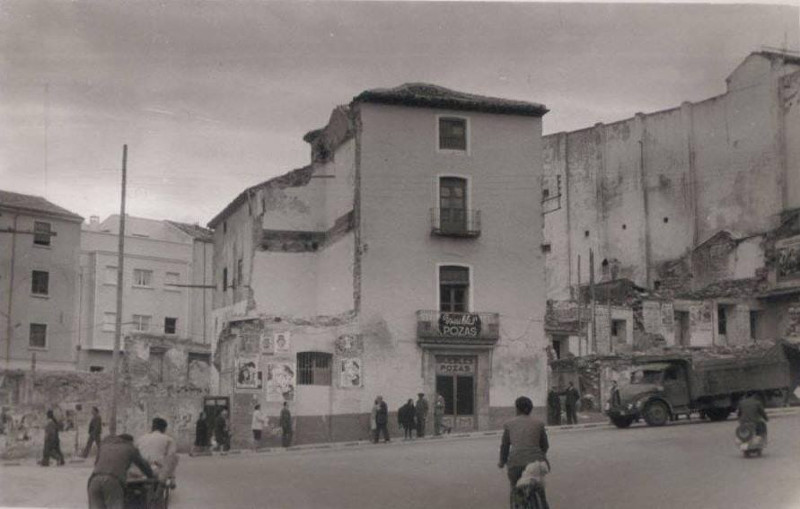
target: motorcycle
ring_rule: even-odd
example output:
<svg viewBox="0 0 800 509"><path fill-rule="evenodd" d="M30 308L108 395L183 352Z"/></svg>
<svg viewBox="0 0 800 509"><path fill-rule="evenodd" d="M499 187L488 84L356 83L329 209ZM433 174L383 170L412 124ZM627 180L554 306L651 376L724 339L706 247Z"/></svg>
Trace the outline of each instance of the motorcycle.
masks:
<svg viewBox="0 0 800 509"><path fill-rule="evenodd" d="M749 457L752 455L761 456L763 450L767 444L767 437L766 426L763 430L763 433L759 434L756 423L744 422L746 423L740 423L736 430L737 445L742 452L744 457Z"/></svg>

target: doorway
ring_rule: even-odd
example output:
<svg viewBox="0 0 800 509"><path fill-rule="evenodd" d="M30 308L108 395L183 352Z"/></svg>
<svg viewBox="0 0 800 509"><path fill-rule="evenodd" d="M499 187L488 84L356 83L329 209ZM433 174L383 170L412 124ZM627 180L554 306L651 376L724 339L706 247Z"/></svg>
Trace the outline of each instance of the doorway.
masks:
<svg viewBox="0 0 800 509"><path fill-rule="evenodd" d="M475 412L475 377L476 357L470 356L436 356L436 393L442 395L445 403L443 423L455 431L470 431L476 429L477 423Z"/></svg>
<svg viewBox="0 0 800 509"><path fill-rule="evenodd" d="M689 311L674 311L675 331L675 342L677 346L690 346L690 331L689 333L690 322Z"/></svg>

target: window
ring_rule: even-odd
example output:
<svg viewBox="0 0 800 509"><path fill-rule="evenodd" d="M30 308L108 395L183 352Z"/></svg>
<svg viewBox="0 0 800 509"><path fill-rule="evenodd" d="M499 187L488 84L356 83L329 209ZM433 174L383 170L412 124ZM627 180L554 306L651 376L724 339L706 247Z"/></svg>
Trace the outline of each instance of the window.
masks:
<svg viewBox="0 0 800 509"><path fill-rule="evenodd" d="M34 270L32 273L32 277L31 292L33 295L46 296L49 294L49 273L45 271L38 271Z"/></svg>
<svg viewBox="0 0 800 509"><path fill-rule="evenodd" d="M43 349L47 347L47 325L43 324L31 323L29 331L29 346L32 348L38 348Z"/></svg>
<svg viewBox="0 0 800 509"><path fill-rule="evenodd" d="M756 333L758 326L758 311L752 311L752 309L749 313L750 331L750 338L755 341L757 337L757 333Z"/></svg>
<svg viewBox="0 0 800 509"><path fill-rule="evenodd" d="M545 243L541 245L541 249L544 254L547 254L551 252L552 248L550 243Z"/></svg>
<svg viewBox="0 0 800 509"><path fill-rule="evenodd" d="M467 312L469 308L468 296L469 290L469 268L458 266L441 266L439 270L440 298L440 311L445 312Z"/></svg>
<svg viewBox="0 0 800 509"><path fill-rule="evenodd" d="M110 332L115 332L116 328L116 312L105 312L104 314L103 327L103 331Z"/></svg>
<svg viewBox="0 0 800 509"><path fill-rule="evenodd" d="M179 291L179 287L172 285L176 285L180 284L180 274L176 272L166 272L165 279L165 288L168 290Z"/></svg>
<svg viewBox="0 0 800 509"><path fill-rule="evenodd" d="M100 366L90 366L89 371L95 373L103 372L104 371L104 367Z"/></svg>
<svg viewBox="0 0 800 509"><path fill-rule="evenodd" d="M727 335L727 323L726 308L723 306L718 306L718 335Z"/></svg>
<svg viewBox="0 0 800 509"><path fill-rule="evenodd" d="M148 315L139 315L133 314L133 325L135 331L146 332L150 330L151 319L152 317Z"/></svg>
<svg viewBox="0 0 800 509"><path fill-rule="evenodd" d="M176 334L177 318L165 317L164 326L164 330L165 334Z"/></svg>
<svg viewBox="0 0 800 509"><path fill-rule="evenodd" d="M110 285L117 285L118 272L116 266L105 266L105 284Z"/></svg>
<svg viewBox="0 0 800 509"><path fill-rule="evenodd" d="M50 246L52 233L51 232L51 223L45 222L35 221L34 226L34 244L44 246Z"/></svg>
<svg viewBox="0 0 800 509"><path fill-rule="evenodd" d="M466 199L467 183L466 179L453 177L441 177L439 189L440 193L439 203L440 207L440 222L439 227L442 232L457 232L466 230Z"/></svg>
<svg viewBox="0 0 800 509"><path fill-rule="evenodd" d="M222 290L223 292L227 291L228 285L228 272L227 267L223 268L222 279Z"/></svg>
<svg viewBox="0 0 800 509"><path fill-rule="evenodd" d="M549 198L550 194L550 193L549 189L545 188L542 191L542 200L545 201Z"/></svg>
<svg viewBox="0 0 800 509"><path fill-rule="evenodd" d="M324 352L301 352L297 354L298 376L297 385L315 385L330 386L332 378L331 375L332 355Z"/></svg>
<svg viewBox="0 0 800 509"><path fill-rule="evenodd" d="M237 281L238 281L240 286L243 284L243 259L239 258L237 262L237 277L236 275Z"/></svg>
<svg viewBox="0 0 800 509"><path fill-rule="evenodd" d="M134 269L133 276L134 277L133 286L144 287L152 287L152 278L153 272L150 270L138 269Z"/></svg>
<svg viewBox="0 0 800 509"><path fill-rule="evenodd" d="M451 150L466 151L467 147L467 123L465 118L440 117L439 120L439 150Z"/></svg>

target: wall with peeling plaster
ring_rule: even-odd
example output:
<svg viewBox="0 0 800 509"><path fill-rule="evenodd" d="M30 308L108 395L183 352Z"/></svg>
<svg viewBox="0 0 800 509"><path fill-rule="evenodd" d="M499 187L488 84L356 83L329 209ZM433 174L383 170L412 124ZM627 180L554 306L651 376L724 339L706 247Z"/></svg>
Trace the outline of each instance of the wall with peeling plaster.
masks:
<svg viewBox="0 0 800 509"><path fill-rule="evenodd" d="M786 149L786 159L787 177L785 189L787 193L788 207L793 208L800 207L800 143L796 142L800 139L800 73L796 73L784 78L782 83L783 105L785 131L783 143Z"/></svg>

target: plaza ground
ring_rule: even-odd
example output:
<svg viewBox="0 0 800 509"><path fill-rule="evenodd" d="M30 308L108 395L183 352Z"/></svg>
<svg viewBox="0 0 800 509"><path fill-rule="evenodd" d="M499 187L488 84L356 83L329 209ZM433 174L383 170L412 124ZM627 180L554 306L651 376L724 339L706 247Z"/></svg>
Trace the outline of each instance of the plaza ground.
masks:
<svg viewBox="0 0 800 509"><path fill-rule="evenodd" d="M404 508L505 508L508 487L505 472L497 468L499 436L480 436L408 442L396 439L390 444L366 445L339 448L207 457L182 457L179 469L179 485L170 503L173 508ZM763 458L743 459L734 442L735 420L718 423L703 422L652 428L636 425L626 430L604 427L600 429L555 430L550 433L552 473L548 478L547 492L553 509L575 508L648 509L684 507L701 508L725 508L768 507L772 509L800 508L800 414L793 412L774 416L770 422L770 444ZM7 507L86 507L86 481L91 470L89 464L71 464L61 468L26 465L0 467L0 505Z"/></svg>

